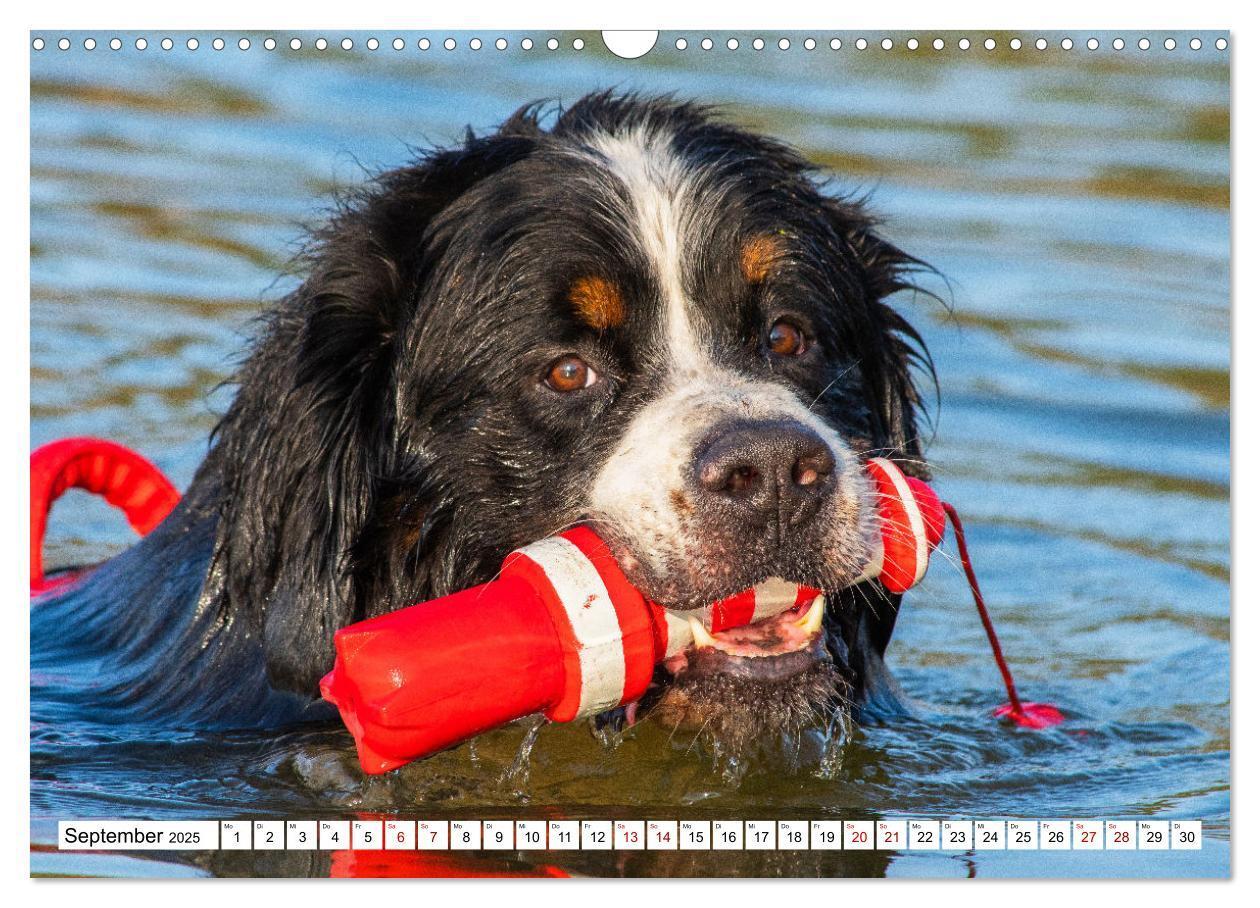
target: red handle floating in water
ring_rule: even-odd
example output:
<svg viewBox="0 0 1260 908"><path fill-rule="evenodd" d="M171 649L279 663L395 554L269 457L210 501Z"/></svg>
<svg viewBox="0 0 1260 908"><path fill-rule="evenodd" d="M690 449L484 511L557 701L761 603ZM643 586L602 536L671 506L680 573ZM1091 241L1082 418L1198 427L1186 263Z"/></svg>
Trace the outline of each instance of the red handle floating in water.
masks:
<svg viewBox="0 0 1260 908"><path fill-rule="evenodd" d="M152 463L133 451L115 443L95 438L81 437L61 440L39 447L30 456L30 584L32 594L49 590L69 580L72 575L46 579L43 571L42 548L49 513L54 502L70 488L80 488L101 496L123 511L130 525L142 536L160 524L181 499L178 491Z"/></svg>

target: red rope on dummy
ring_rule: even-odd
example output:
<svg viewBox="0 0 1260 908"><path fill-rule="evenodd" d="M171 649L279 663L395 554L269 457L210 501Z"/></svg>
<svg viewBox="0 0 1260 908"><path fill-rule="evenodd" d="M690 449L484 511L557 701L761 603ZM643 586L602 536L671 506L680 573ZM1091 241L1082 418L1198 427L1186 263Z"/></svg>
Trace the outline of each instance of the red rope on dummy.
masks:
<svg viewBox="0 0 1260 908"><path fill-rule="evenodd" d="M962 565L970 586L975 604L989 640L995 660L1002 676L1013 711L1018 714L1023 715L1023 706L1018 696L1012 676L1001 649L1000 643L986 608L981 591L968 554L963 527L960 518L952 505L942 502L943 507L954 529L956 543Z"/></svg>
<svg viewBox="0 0 1260 908"><path fill-rule="evenodd" d="M987 610L968 552L961 519L951 504L941 501L942 506L954 530L955 539L961 562L970 586L975 604L989 640L995 661L1002 676L1010 703L995 710L995 715L1008 718L1023 727L1042 728L1062 723L1063 719L1061 712L1053 705L1037 703L1023 703L1018 696L1013 678L1001 649L998 637Z"/></svg>

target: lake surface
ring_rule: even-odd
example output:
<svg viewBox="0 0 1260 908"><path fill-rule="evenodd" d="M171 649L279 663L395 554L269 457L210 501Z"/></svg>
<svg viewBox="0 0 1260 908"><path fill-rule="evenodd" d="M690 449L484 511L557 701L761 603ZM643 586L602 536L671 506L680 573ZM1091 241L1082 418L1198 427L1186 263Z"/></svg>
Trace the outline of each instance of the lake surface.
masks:
<svg viewBox="0 0 1260 908"><path fill-rule="evenodd" d="M1228 52L1188 46L1137 48L1138 34L1125 34L1126 50L1058 46L981 50L982 34L970 34L973 49L934 51L920 32L920 50L857 48L850 33L839 51L801 44L727 50L722 32L714 49L676 50L671 32L641 61L618 61L588 32L583 49L548 50L537 32L532 50L492 48L498 33L480 33L483 49L434 47L393 51L389 32L372 52L359 32L352 51L331 48L276 49L211 48L212 34L163 52L154 33L143 53L125 33L123 50L50 47L31 54L31 442L87 433L115 439L146 452L182 487L191 477L228 392L220 390L259 310L293 285L280 274L332 189L409 159L409 147L455 141L466 124L487 129L533 98L572 99L601 86L672 92L726 105L736 119L796 144L836 177L836 191L868 195L895 243L934 265L947 280L931 284L953 307L906 295L898 305L923 332L940 372L940 404L930 451L939 490L967 519L971 551L1023 695L1060 704L1070 716L1061 729L1021 733L990 718L1001 688L961 573L943 556L903 607L889 662L920 713L860 729L824 773L810 757L753 763L738 782L727 781L700 748L648 723L610 744L583 727L547 726L528 749L524 726L505 729L383 779L363 779L339 731L202 735L107 727L41 698L41 677L32 678L32 872L120 875L361 873L374 868L343 856L227 852L212 859L57 854L57 817L304 818L357 816L754 818L1019 817L1203 819L1205 848L1195 852L769 853L490 853L402 871L623 874L840 874L906 876L1224 876L1230 868L1230 294ZM120 516L75 492L55 512L47 561L54 565L100 560L130 542Z"/></svg>

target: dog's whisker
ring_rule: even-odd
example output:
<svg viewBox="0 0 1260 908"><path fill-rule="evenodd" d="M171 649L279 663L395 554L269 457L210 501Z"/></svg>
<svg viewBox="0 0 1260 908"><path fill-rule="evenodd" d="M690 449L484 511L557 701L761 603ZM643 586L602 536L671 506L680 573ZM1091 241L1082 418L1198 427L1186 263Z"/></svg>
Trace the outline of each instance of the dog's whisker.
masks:
<svg viewBox="0 0 1260 908"><path fill-rule="evenodd" d="M812 411L814 407L822 398L834 385L851 372L858 367L859 362L855 362L841 372L816 396L807 408L807 410Z"/></svg>

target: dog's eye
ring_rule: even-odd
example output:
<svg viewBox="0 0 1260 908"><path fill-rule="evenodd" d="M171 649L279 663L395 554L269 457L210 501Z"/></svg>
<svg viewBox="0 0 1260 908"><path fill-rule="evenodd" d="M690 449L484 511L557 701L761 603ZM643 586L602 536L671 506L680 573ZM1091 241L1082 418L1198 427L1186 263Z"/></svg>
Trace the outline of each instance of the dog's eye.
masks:
<svg viewBox="0 0 1260 908"><path fill-rule="evenodd" d="M798 356L806 351L806 341L803 331L797 326L788 320L780 319L772 325L767 335L767 347L773 353L780 356Z"/></svg>
<svg viewBox="0 0 1260 908"><path fill-rule="evenodd" d="M598 373L577 355L567 355L553 362L548 368L543 380L548 387L557 392L568 393L592 386L598 379Z"/></svg>

